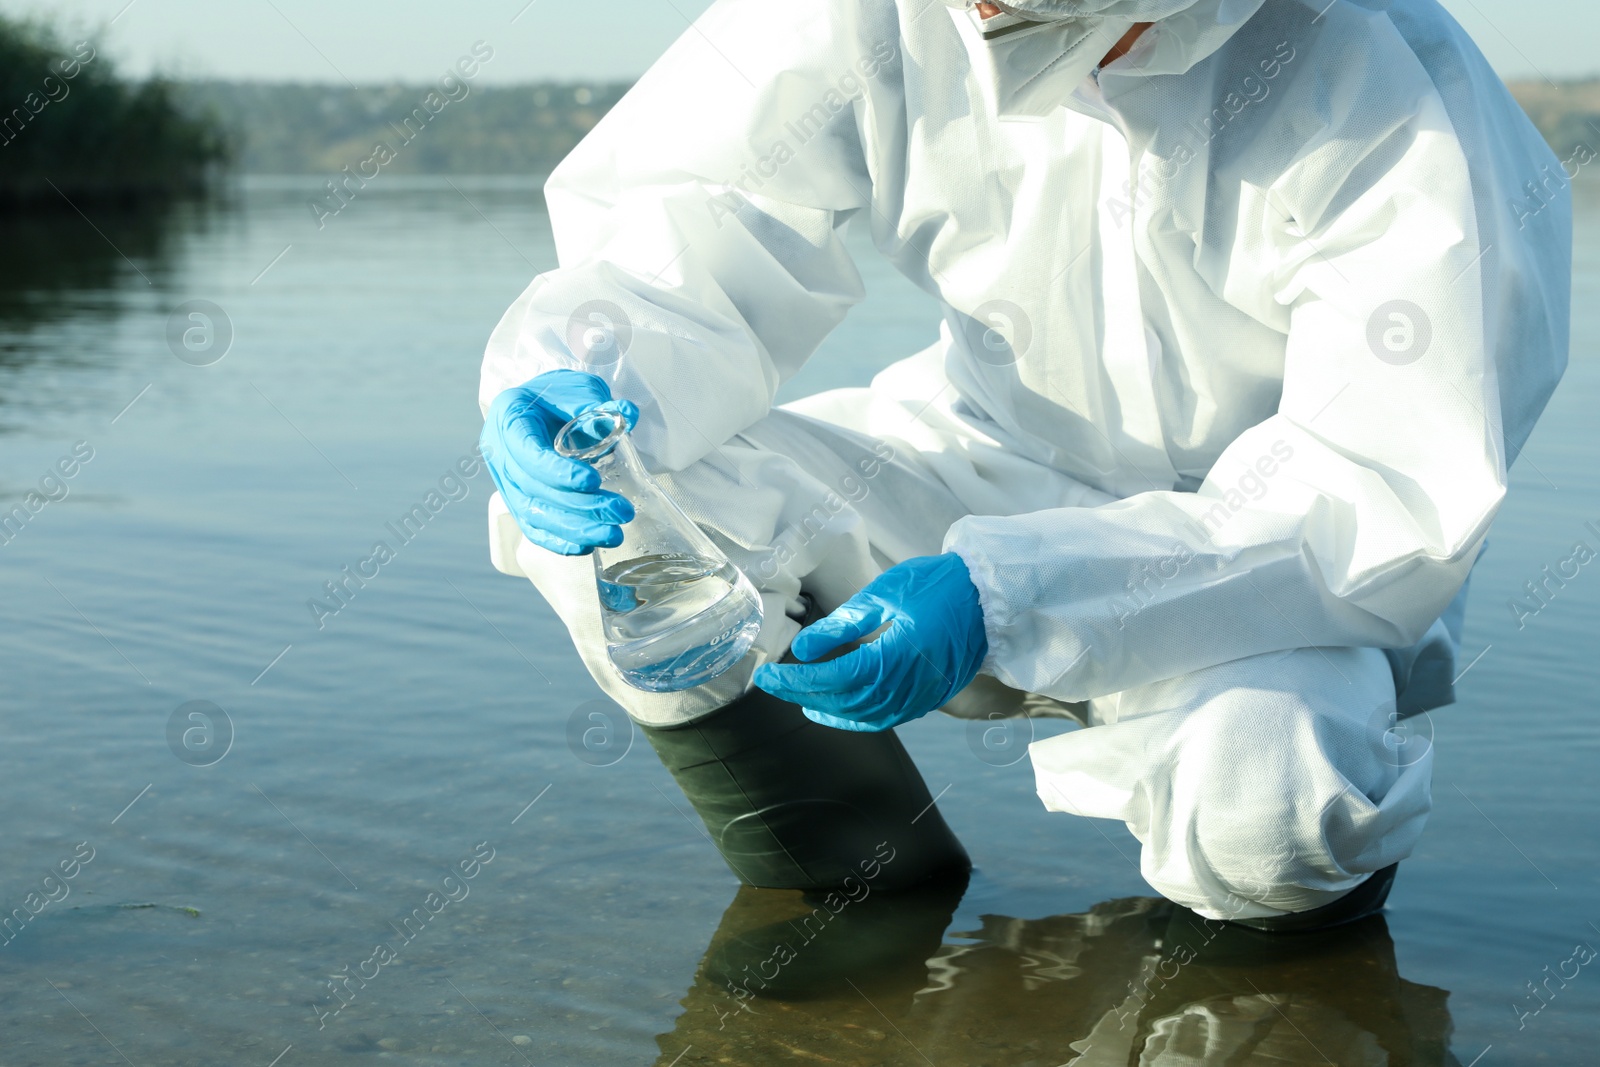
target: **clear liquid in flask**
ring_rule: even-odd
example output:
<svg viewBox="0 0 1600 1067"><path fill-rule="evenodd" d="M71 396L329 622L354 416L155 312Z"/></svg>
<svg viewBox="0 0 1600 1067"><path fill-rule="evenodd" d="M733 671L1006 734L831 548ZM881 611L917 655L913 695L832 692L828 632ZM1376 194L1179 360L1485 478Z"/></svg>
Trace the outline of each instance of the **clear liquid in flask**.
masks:
<svg viewBox="0 0 1600 1067"><path fill-rule="evenodd" d="M760 599L747 579L727 559L713 560L690 554L654 554L621 561L603 569L597 577L609 657L628 683L638 688L658 692L678 691L701 684L723 673L752 647L763 619Z"/></svg>

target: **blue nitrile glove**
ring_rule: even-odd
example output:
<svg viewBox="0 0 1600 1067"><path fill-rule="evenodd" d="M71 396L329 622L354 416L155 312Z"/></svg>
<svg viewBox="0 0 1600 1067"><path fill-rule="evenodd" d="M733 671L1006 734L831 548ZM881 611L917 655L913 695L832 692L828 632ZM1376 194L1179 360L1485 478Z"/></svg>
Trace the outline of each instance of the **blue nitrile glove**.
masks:
<svg viewBox="0 0 1600 1067"><path fill-rule="evenodd" d="M621 525L634 517L634 507L620 495L601 489L601 478L590 464L562 456L553 449L553 439L564 424L585 411L602 406L623 416L631 430L640 415L632 401L612 398L607 382L595 375L570 369L557 369L540 374L522 385L502 392L491 403L480 438L487 467L510 512L530 542L563 555L585 555L598 546L615 546L622 541Z"/></svg>
<svg viewBox="0 0 1600 1067"><path fill-rule="evenodd" d="M885 571L829 616L803 629L792 642L791 651L803 664L764 664L755 671L753 683L776 697L801 705L810 720L842 730L880 732L921 716L949 701L975 677L988 651L978 593L961 558L954 553L912 558ZM865 637L887 622L889 627L876 639L828 662L809 663L850 641Z"/></svg>

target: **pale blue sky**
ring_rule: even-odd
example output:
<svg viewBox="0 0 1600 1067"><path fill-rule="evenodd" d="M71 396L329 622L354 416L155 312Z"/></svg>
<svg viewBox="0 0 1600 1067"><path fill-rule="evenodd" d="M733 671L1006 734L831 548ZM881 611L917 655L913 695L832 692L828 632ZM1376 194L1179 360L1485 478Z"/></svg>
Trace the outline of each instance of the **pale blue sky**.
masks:
<svg viewBox="0 0 1600 1067"><path fill-rule="evenodd" d="M370 82L397 79L416 81L432 78L479 38L493 46L497 55L482 73L485 81L612 79L636 76L709 5L709 0L609 0L605 3L511 0L132 0L0 0L0 12L15 14L50 12L89 26L115 20L107 35L111 53L131 74L160 69L173 73L254 79ZM1565 78L1600 74L1600 5L1593 0L1443 0L1445 6L1468 28L1502 76Z"/></svg>

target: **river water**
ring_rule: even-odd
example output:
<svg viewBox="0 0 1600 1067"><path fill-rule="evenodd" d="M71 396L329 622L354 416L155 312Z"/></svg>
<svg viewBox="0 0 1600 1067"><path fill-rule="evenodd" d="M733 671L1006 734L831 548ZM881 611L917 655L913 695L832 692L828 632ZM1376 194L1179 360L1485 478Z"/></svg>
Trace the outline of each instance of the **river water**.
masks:
<svg viewBox="0 0 1600 1067"><path fill-rule="evenodd" d="M813 908L796 894L739 890L650 750L600 698L555 619L526 583L491 571L484 546L488 476L459 466L477 437L476 368L488 329L533 274L555 264L549 229L534 182L386 177L318 229L306 202L317 182L252 179L224 207L132 223L95 212L0 228L0 498L43 505L1 547L0 808L6 851L0 870L0 1064L704 1064L958 1065L1584 1062L1600 1031L1600 906L1594 790L1598 570L1584 566L1538 614L1518 620L1507 602L1583 542L1600 549L1600 488L1593 415L1600 401L1600 186L1580 185L1572 369L1513 473L1514 486L1473 584L1461 702L1427 719L1437 750L1434 816L1418 853L1403 865L1386 917L1290 948L1190 929L1140 881L1125 829L1043 812L1021 753L1028 725L989 742L939 715L900 730L977 867L967 889L908 900L871 895L809 924L795 961L765 989L742 977ZM870 295L783 395L854 383L934 338L933 306L852 237ZM372 568L337 601L324 585Z"/></svg>

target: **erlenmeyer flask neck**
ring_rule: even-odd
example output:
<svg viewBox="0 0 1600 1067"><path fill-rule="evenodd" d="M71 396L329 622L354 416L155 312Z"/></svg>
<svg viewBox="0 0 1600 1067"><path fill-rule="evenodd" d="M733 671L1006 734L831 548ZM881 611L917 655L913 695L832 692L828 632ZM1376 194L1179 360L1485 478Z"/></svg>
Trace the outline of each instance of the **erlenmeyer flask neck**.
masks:
<svg viewBox="0 0 1600 1067"><path fill-rule="evenodd" d="M593 408L578 415L561 428L554 441L555 450L562 456L592 463L612 454L628 432L626 420L620 413L602 408Z"/></svg>
<svg viewBox="0 0 1600 1067"><path fill-rule="evenodd" d="M654 488L639 461L637 453L632 447L626 420L620 413L602 408L595 408L580 414L566 424L556 435L554 447L558 454L590 464L600 474L604 487L625 497L638 506L642 498L652 496Z"/></svg>

